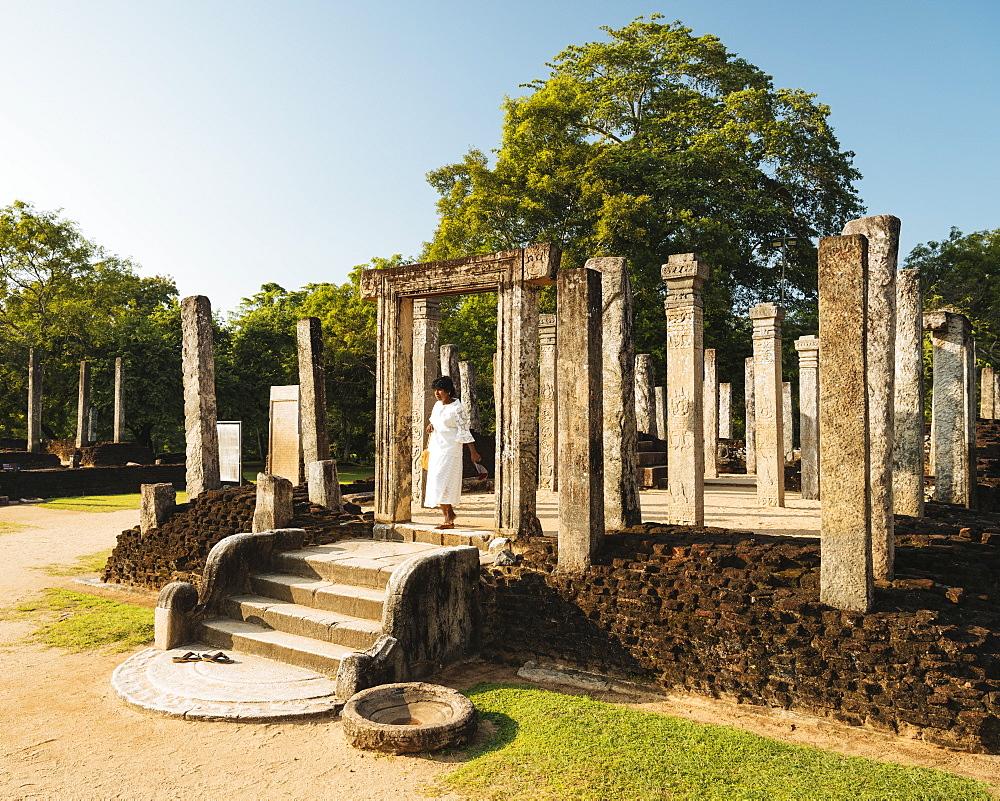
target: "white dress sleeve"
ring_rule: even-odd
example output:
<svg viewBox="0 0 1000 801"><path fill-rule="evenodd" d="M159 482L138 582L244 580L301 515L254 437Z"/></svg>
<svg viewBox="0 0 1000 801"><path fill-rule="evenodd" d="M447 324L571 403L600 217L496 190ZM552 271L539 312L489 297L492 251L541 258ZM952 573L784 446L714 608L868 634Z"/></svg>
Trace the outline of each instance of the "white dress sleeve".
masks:
<svg viewBox="0 0 1000 801"><path fill-rule="evenodd" d="M455 401L455 422L457 430L456 441L463 444L476 442L470 430L469 418L467 410L464 404L460 401Z"/></svg>

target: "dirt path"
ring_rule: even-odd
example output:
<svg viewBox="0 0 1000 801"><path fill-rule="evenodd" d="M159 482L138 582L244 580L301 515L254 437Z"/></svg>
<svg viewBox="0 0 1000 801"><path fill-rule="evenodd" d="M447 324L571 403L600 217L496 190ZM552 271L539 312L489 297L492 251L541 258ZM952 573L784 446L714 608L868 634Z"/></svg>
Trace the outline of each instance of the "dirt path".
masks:
<svg viewBox="0 0 1000 801"><path fill-rule="evenodd" d="M110 689L110 674L129 654L71 653L19 643L32 627L22 621L0 621L0 799L181 799L212 797L252 799L350 799L356 801L423 798L456 757L393 757L360 753L344 743L338 720L306 723L250 724L188 722L145 715L122 705ZM52 576L39 569L112 547L119 532L137 522L137 512L79 513L28 507L0 508L0 521L34 527L0 534L0 608L28 598L47 586L81 589L71 578ZM703 722L736 725L775 738L841 752L940 768L1000 785L1000 758L956 753L793 715L771 715L679 695L653 704L633 704L638 708L684 716ZM512 670L475 662L441 676L439 682L463 689L479 681L516 681ZM156 601L152 593L125 593L105 590L101 593L150 606ZM457 797L431 790L434 798Z"/></svg>

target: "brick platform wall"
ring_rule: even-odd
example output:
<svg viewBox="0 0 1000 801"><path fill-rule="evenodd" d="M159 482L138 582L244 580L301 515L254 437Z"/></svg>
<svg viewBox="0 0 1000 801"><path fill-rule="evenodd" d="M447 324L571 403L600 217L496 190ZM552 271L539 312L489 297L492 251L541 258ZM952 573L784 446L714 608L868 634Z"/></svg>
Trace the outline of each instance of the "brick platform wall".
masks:
<svg viewBox="0 0 1000 801"><path fill-rule="evenodd" d="M145 465L126 467L61 468L8 472L0 472L0 494L13 498L53 498L83 495L121 494L139 492L142 484L171 483L179 490L185 489L185 469L183 465Z"/></svg>

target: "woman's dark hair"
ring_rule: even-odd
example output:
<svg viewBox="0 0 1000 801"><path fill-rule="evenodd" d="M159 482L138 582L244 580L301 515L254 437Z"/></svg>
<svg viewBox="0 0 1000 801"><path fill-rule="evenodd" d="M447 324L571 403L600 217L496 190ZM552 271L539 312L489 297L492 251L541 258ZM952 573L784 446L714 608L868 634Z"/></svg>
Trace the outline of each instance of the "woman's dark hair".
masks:
<svg viewBox="0 0 1000 801"><path fill-rule="evenodd" d="M454 384L451 378L447 376L440 376L432 382L431 386L432 390L442 390L448 392L453 398L456 394Z"/></svg>

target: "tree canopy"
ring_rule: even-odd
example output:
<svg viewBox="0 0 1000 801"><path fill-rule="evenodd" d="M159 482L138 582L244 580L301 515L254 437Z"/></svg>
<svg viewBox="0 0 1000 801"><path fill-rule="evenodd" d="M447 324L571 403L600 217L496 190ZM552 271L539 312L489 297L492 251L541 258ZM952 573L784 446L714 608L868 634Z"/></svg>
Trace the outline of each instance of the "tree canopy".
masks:
<svg viewBox="0 0 1000 801"><path fill-rule="evenodd" d="M604 28L608 40L567 47L549 65L549 77L526 84L526 96L505 99L501 145L492 157L473 149L460 161L431 172L427 178L439 193L439 225L423 256L433 260L520 247L536 242L555 242L564 250L563 267L579 267L588 257L615 255L628 257L635 291L637 350L663 355L660 267L670 253L698 252L711 264L712 276L706 287L706 342L735 363L749 346L742 314L754 302L777 299L781 269L771 239L784 234L799 238L789 255L787 305L808 311L816 296L814 237L839 233L846 222L864 213L853 184L861 177L852 165L853 153L842 150L828 122L830 109L804 90L775 88L769 75L728 51L715 35L696 36L679 22L664 24L656 14L618 29Z"/></svg>

